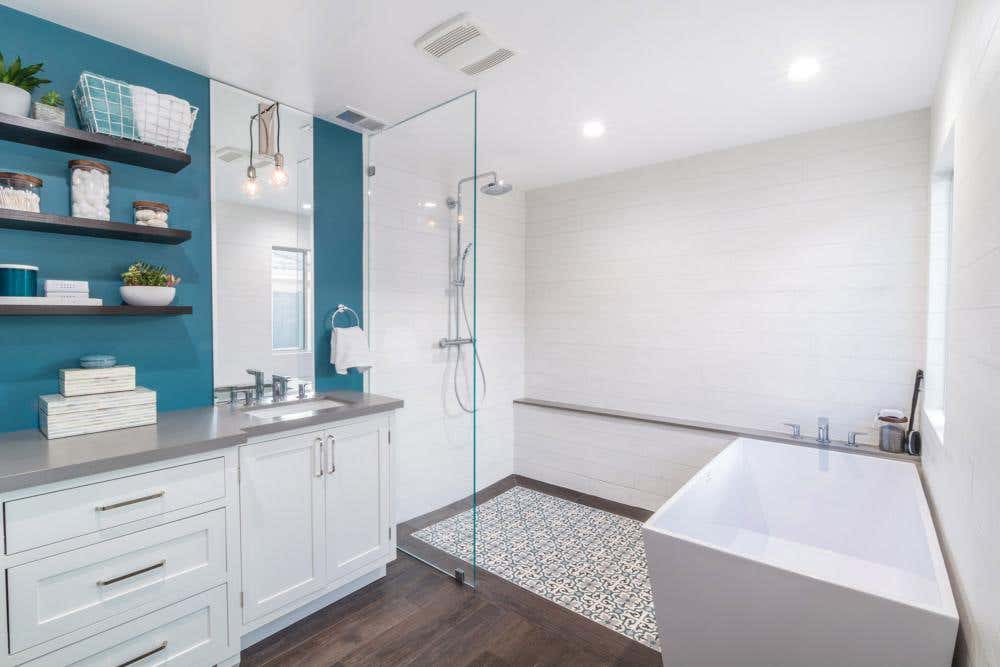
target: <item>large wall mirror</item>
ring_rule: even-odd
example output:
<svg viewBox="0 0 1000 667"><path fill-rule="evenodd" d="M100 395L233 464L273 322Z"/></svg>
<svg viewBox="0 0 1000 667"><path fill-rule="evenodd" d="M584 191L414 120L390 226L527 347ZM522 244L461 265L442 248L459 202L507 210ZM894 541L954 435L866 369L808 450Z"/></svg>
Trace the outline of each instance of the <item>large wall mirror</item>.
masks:
<svg viewBox="0 0 1000 667"><path fill-rule="evenodd" d="M267 386L275 375L288 378L289 394L305 383L311 391L314 373L313 306L313 120L311 115L213 80L211 87L214 384L217 402L239 400L257 384L247 369L261 371Z"/></svg>

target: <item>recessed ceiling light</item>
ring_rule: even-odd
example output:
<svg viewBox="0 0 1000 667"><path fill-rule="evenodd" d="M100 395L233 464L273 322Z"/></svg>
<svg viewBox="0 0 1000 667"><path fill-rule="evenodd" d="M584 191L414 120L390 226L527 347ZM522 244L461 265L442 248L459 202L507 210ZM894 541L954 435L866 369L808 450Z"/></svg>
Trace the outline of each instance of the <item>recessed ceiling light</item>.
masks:
<svg viewBox="0 0 1000 667"><path fill-rule="evenodd" d="M592 120L583 124L582 131L583 136L590 138L597 138L602 136L605 132L605 125L599 120Z"/></svg>
<svg viewBox="0 0 1000 667"><path fill-rule="evenodd" d="M814 77L820 70L820 65L816 59L807 57L798 59L791 64L788 70L788 79L794 82L804 82Z"/></svg>
<svg viewBox="0 0 1000 667"><path fill-rule="evenodd" d="M423 207L426 208L435 208L437 204L433 201L425 201L419 204Z"/></svg>

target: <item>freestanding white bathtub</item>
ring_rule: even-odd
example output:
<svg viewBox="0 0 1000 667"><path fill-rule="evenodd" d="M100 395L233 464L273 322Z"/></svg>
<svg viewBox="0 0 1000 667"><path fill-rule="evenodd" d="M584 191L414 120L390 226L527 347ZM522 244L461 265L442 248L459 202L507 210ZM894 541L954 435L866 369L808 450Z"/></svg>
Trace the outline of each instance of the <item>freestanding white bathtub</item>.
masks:
<svg viewBox="0 0 1000 667"><path fill-rule="evenodd" d="M670 667L745 665L830 667L950 666L959 621L948 577L916 468L913 463L743 438L728 446L672 497L644 525L644 536L664 663Z"/></svg>

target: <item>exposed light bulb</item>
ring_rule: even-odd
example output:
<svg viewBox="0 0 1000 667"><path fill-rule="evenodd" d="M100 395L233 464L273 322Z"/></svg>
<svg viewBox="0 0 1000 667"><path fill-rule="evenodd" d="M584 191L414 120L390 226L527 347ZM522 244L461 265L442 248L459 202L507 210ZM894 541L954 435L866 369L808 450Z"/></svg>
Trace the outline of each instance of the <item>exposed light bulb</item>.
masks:
<svg viewBox="0 0 1000 667"><path fill-rule="evenodd" d="M289 177L284 167L284 157L280 152L275 154L275 164L269 178L270 184L281 189L289 184Z"/></svg>
<svg viewBox="0 0 1000 667"><path fill-rule="evenodd" d="M256 198L259 193L259 184L256 177L256 170L252 165L247 167L247 176L242 185L242 190L247 197L251 198Z"/></svg>

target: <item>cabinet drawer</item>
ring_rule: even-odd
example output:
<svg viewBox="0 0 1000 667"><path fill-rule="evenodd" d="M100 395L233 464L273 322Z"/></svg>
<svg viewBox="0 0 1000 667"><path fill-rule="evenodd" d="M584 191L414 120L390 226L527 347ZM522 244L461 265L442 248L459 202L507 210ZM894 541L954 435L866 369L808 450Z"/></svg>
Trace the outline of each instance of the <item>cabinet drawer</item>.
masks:
<svg viewBox="0 0 1000 667"><path fill-rule="evenodd" d="M225 467L223 458L212 459L9 501L4 504L7 553L14 553L206 502L225 496Z"/></svg>
<svg viewBox="0 0 1000 667"><path fill-rule="evenodd" d="M14 653L99 621L149 604L173 602L224 581L226 573L225 509L213 511L14 567L7 570L10 647Z"/></svg>
<svg viewBox="0 0 1000 667"><path fill-rule="evenodd" d="M189 598L24 664L28 667L63 667L71 664L75 667L113 667L123 665L212 665L228 657L231 652L227 642L227 607L226 586L222 585Z"/></svg>

